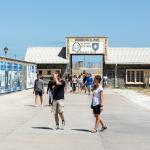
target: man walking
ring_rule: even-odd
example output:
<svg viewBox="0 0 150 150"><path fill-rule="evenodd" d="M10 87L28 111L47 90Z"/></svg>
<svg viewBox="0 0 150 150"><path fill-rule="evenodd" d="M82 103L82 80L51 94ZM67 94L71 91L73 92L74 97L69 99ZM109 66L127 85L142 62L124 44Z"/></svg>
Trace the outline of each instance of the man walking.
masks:
<svg viewBox="0 0 150 150"><path fill-rule="evenodd" d="M43 106L43 100L44 88L44 84L43 80L42 80L40 75L37 75L37 79L35 81L34 85L34 89L33 94L35 94L35 106L37 106L38 102L37 104L38 95L40 97L40 101L42 106Z"/></svg>
<svg viewBox="0 0 150 150"><path fill-rule="evenodd" d="M77 78L75 74L72 79L72 84L73 82L72 89L73 93L77 92L76 91L77 82Z"/></svg>
<svg viewBox="0 0 150 150"><path fill-rule="evenodd" d="M51 106L53 101L53 96L54 90L53 85L54 87L54 81L53 77L51 77L49 83L48 84L47 91L47 95L49 92L49 106Z"/></svg>
<svg viewBox="0 0 150 150"><path fill-rule="evenodd" d="M107 73L103 78L103 86L104 88L107 87L108 83L108 78Z"/></svg>
<svg viewBox="0 0 150 150"><path fill-rule="evenodd" d="M93 79L91 74L89 73L87 78L87 82L86 80L87 84L88 93L90 96L91 92L91 91L93 83Z"/></svg>
<svg viewBox="0 0 150 150"><path fill-rule="evenodd" d="M53 108L55 115L56 129L59 129L59 116L60 116L62 123L62 130L65 124L64 113L64 94L65 82L62 78L60 73L59 72L55 74L54 75L54 80L55 84L54 88L53 103Z"/></svg>

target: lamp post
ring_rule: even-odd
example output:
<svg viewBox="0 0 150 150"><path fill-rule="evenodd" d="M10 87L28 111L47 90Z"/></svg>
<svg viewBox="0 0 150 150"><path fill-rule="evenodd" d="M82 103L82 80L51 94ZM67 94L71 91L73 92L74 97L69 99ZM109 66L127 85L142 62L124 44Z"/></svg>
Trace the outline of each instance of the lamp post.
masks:
<svg viewBox="0 0 150 150"><path fill-rule="evenodd" d="M4 61L5 59L4 63L5 67L4 66L5 70L5 89L7 92L8 84L8 76L6 74L6 64L7 60L6 59L6 55L8 51L8 48L6 47L5 46L3 50L5 54L5 58Z"/></svg>
<svg viewBox="0 0 150 150"><path fill-rule="evenodd" d="M16 60L16 54L15 52L14 57Z"/></svg>
<svg viewBox="0 0 150 150"><path fill-rule="evenodd" d="M8 48L7 47L3 47L5 48L3 49L5 54L5 59L6 57L7 52L8 54Z"/></svg>

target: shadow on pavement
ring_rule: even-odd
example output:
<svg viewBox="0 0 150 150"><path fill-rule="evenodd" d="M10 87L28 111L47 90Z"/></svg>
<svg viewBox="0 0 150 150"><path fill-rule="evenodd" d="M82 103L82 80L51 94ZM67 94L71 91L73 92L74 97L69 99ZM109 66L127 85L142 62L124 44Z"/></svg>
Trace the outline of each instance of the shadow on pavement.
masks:
<svg viewBox="0 0 150 150"><path fill-rule="evenodd" d="M44 105L44 107L52 107L52 105Z"/></svg>
<svg viewBox="0 0 150 150"><path fill-rule="evenodd" d="M25 105L23 106L34 107L40 107L42 105L36 105L38 106L32 105ZM43 107L52 107L52 105L43 105Z"/></svg>
<svg viewBox="0 0 150 150"><path fill-rule="evenodd" d="M49 130L53 130L53 128L45 127L31 127L34 129L40 129Z"/></svg>
<svg viewBox="0 0 150 150"><path fill-rule="evenodd" d="M86 129L71 129L71 130L83 132L92 132L90 130Z"/></svg>
<svg viewBox="0 0 150 150"><path fill-rule="evenodd" d="M23 106L33 107L37 107L34 105L25 105Z"/></svg>

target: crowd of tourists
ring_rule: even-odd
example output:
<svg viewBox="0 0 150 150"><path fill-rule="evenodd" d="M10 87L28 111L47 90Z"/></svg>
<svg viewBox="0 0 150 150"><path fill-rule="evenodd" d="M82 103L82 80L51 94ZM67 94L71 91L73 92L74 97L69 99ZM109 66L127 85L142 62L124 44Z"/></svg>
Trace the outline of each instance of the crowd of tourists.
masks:
<svg viewBox="0 0 150 150"><path fill-rule="evenodd" d="M60 72L57 72L51 76L50 80L48 83L47 90L47 94L49 94L49 105L52 106L52 111L54 114L55 121L56 125L56 129L58 129L60 128L59 117L61 120L62 128L62 130L65 124L64 111L64 95L67 89L67 84L69 83L70 88L71 88L70 92L75 93L88 93L90 96L92 93L91 104L91 108L93 109L93 113L95 117L95 125L93 129L94 130L91 130L92 133L96 133L99 125L100 123L102 127L101 130L102 131L108 128L107 127L102 118L101 115L100 115L103 110L104 103L103 94L103 88L101 82L102 79L100 75L92 76L92 74L88 73L84 74L80 74L79 76L76 75L70 76L66 79L63 79ZM36 81L35 79L34 89L33 93L35 94L35 106L37 106L37 101L38 95L40 98L41 106L43 106L43 105L44 83L42 77L43 76L38 75Z"/></svg>
<svg viewBox="0 0 150 150"><path fill-rule="evenodd" d="M89 94L90 96L92 88L94 79L90 73L85 73L87 74L82 74L78 76L76 75L70 76L69 79L70 87L72 87L72 88L71 92L76 93L76 92L80 93L84 92Z"/></svg>
<svg viewBox="0 0 150 150"><path fill-rule="evenodd" d="M83 74L77 75L69 76L69 78L66 78L68 84L69 83L70 83L70 87L72 87L71 92L75 93L78 92L76 93L80 93L84 92L89 94L90 95L92 91L92 89L94 85L94 75L93 77L91 73L85 73L87 74ZM107 87L108 83L108 79L107 75L105 75L102 80L101 86L102 84L103 88L106 87Z"/></svg>

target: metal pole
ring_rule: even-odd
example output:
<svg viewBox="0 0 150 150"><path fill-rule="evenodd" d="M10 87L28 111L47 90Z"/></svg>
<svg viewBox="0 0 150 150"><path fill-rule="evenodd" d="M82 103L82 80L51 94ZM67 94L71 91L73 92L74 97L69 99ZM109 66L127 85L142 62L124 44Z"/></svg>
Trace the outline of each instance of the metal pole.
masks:
<svg viewBox="0 0 150 150"><path fill-rule="evenodd" d="M117 63L115 66L115 88L119 87L118 86L117 81Z"/></svg>

